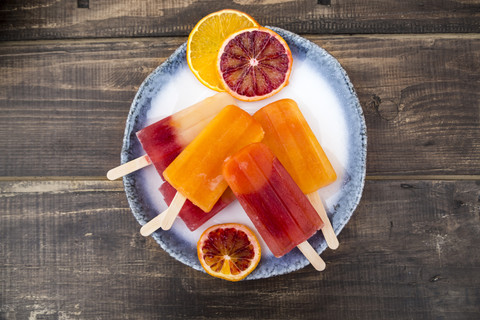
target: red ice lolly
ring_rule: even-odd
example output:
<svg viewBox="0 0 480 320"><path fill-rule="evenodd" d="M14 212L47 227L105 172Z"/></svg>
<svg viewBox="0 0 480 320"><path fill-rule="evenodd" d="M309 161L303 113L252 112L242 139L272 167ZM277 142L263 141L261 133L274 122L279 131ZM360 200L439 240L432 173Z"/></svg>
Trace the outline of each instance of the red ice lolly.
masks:
<svg viewBox="0 0 480 320"><path fill-rule="evenodd" d="M245 147L225 161L223 168L223 174L225 179L249 217L275 257L280 257L291 251L296 245L305 254L302 247L306 246L313 250L306 240L312 236L317 230L323 226L323 222L312 205L277 158L273 154L271 150L263 143L254 143Z"/></svg>
<svg viewBox="0 0 480 320"><path fill-rule="evenodd" d="M229 187L227 189L216 203L210 212L207 213L203 211L198 207L194 205L191 201L187 200L183 206L179 214L180 217L191 231L194 231L232 202L236 199L233 193ZM165 181L159 189L162 194L168 206L170 205L173 199L177 192L176 189L167 182Z"/></svg>
<svg viewBox="0 0 480 320"><path fill-rule="evenodd" d="M228 186L222 175L222 166L225 159L248 144L262 140L264 133L260 125L254 120L252 116L237 106L228 105L217 114L214 118L202 131L163 172L165 179L178 191L168 209L142 226L140 233L146 237L160 228L167 230L171 228L180 210L187 199L206 212L210 211L226 190Z"/></svg>

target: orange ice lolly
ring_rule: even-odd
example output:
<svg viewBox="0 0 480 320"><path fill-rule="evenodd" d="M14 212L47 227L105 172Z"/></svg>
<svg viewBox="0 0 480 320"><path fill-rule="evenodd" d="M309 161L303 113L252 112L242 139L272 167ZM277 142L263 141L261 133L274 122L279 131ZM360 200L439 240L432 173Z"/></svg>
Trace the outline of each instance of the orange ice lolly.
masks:
<svg viewBox="0 0 480 320"><path fill-rule="evenodd" d="M148 235L160 227L169 230L178 212L177 206L182 206L186 198L205 212L209 212L228 186L222 175L222 165L225 159L243 147L251 143L262 141L264 134L262 127L251 115L234 105L229 105L222 110L182 152L167 168L163 173L164 178L177 190L177 194L166 213L162 214L157 221L144 225L141 231L142 235Z"/></svg>
<svg viewBox="0 0 480 320"><path fill-rule="evenodd" d="M106 175L110 180L114 180L122 176L140 169L151 164L153 164L160 175L168 166L180 153L218 113L227 105L236 104L235 99L226 93L218 93L162 119L140 130L136 133L137 137L146 153L147 154L110 170Z"/></svg>
<svg viewBox="0 0 480 320"><path fill-rule="evenodd" d="M337 177L334 169L295 101L290 99L283 99L272 103L260 109L254 114L254 118L261 124L265 131L265 137L263 142L270 148L287 170L300 188L308 197L325 223L325 227L321 229L330 248L335 249L338 247L338 241L332 227L318 194L317 190L335 181Z"/></svg>
<svg viewBox="0 0 480 320"><path fill-rule="evenodd" d="M247 146L225 161L223 169L223 175L242 206L273 254L277 257L281 257L297 246L303 253L305 248L311 252L305 255L318 270L323 270L325 266L323 262L306 240L315 234L317 230L323 226L323 222L307 198L280 162L266 145L262 143L255 143Z"/></svg>
<svg viewBox="0 0 480 320"><path fill-rule="evenodd" d="M250 115L238 107L231 105L224 108L167 168L163 173L166 180L179 192L204 211L209 212L228 186L222 175L222 164L226 158L248 144L262 140L264 132L260 124Z"/></svg>

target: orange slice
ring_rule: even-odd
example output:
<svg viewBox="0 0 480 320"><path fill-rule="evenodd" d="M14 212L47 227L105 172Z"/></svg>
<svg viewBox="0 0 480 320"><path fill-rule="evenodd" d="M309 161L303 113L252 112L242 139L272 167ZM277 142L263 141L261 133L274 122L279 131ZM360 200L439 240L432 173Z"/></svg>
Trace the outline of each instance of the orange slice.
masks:
<svg viewBox="0 0 480 320"><path fill-rule="evenodd" d="M236 98L243 101L255 101L264 99L277 93L287 85L292 67L292 55L288 45L283 38L273 31L269 29L261 27L256 27L239 31L229 36L225 41L220 49L217 61L217 68L219 77L222 84L226 91Z"/></svg>
<svg viewBox="0 0 480 320"><path fill-rule="evenodd" d="M203 232L197 244L197 251L198 257L202 266L209 275L231 281L238 281L243 279L254 270L260 261L261 253L261 248L257 239L253 232L247 227L243 225L235 223L230 223L226 224L221 224L210 227Z"/></svg>
<svg viewBox="0 0 480 320"><path fill-rule="evenodd" d="M186 56L188 65L191 70L198 80L206 86L216 91L224 91L218 78L216 67L216 62L219 49L226 38L234 32L247 28L254 27L259 25L252 17L245 13L236 10L227 9L209 14L200 20L191 31L187 41L187 51Z"/></svg>

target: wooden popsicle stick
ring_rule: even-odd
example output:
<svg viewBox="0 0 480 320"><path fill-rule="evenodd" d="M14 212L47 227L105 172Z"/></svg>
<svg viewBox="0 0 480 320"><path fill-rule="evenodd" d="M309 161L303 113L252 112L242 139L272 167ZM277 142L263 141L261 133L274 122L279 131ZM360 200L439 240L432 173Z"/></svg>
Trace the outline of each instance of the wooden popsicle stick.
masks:
<svg viewBox="0 0 480 320"><path fill-rule="evenodd" d="M169 230L172 226L184 203L185 203L186 199L183 195L177 192L169 207L163 212L147 223L140 229L141 236L148 236L160 228L165 230Z"/></svg>
<svg viewBox="0 0 480 320"><path fill-rule="evenodd" d="M164 217L161 222L161 228L165 230L169 230L172 226L175 220L184 204L187 199L185 196L178 192L177 192L171 203L169 207L165 212Z"/></svg>
<svg viewBox="0 0 480 320"><path fill-rule="evenodd" d="M339 242L336 236L330 221L324 207L318 192L316 191L306 195L310 202L317 212L324 223L324 227L321 229L327 244L329 248L334 250L338 248Z"/></svg>
<svg viewBox="0 0 480 320"><path fill-rule="evenodd" d="M162 221L164 217L164 212L162 212L154 218L147 223L141 227L140 232L142 236L147 237L160 228Z"/></svg>
<svg viewBox="0 0 480 320"><path fill-rule="evenodd" d="M323 271L326 267L326 265L324 261L318 254L312 246L306 241L305 241L300 244L297 247L308 260L316 270L321 271Z"/></svg>
<svg viewBox="0 0 480 320"><path fill-rule="evenodd" d="M115 180L128 174L138 170L147 166L151 164L151 161L147 154L145 155L140 157L123 164L117 167L113 168L107 172L107 178L110 180Z"/></svg>

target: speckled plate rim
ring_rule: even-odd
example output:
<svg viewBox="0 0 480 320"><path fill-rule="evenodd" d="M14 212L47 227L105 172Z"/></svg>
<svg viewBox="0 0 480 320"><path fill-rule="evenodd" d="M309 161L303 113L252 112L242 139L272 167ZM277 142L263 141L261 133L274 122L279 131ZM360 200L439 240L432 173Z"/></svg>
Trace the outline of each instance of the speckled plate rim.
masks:
<svg viewBox="0 0 480 320"><path fill-rule="evenodd" d="M347 74L338 61L326 51L312 42L296 34L277 27L269 27L285 39L289 46L294 56L310 60L322 70L322 74L327 74L328 79L336 82L339 98L346 111L345 116L349 126L350 141L353 145L353 150L349 150L349 167L345 170L349 173L343 183L346 187L345 192L334 207L334 212L329 214L335 233L339 234L351 217L361 198L364 185L366 170L367 132L363 112L353 86ZM121 154L121 164L130 161L137 157L139 144L134 133L142 128L136 126L145 116L145 108L149 108L152 96L161 89L162 81L167 79L186 63L186 43L184 43L163 63L152 72L144 81L139 88L131 106L126 123ZM280 259L272 257L267 262L263 257L258 267L245 279L260 279L289 273L303 268L309 263L296 248ZM204 272L198 261L195 250L187 248L187 244L172 233L159 230L152 235L154 239L166 252L179 261L197 270ZM136 220L142 225L148 222L152 214L146 214L150 209L142 194L139 194L137 186L137 175L133 173L123 178L126 195L131 209ZM320 231L308 240L319 254L326 249L326 243Z"/></svg>

